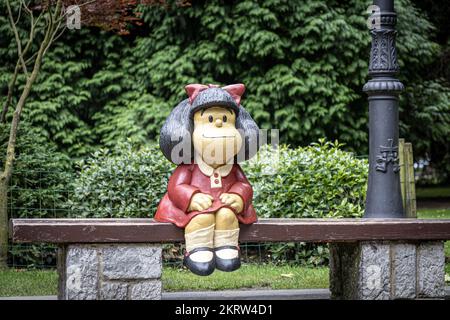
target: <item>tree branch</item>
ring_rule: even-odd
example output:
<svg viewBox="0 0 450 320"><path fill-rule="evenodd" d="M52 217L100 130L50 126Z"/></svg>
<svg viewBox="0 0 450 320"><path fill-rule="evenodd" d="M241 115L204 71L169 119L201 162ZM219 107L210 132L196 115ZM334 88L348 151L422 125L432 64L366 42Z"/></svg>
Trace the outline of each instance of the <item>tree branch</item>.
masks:
<svg viewBox="0 0 450 320"><path fill-rule="evenodd" d="M22 67L24 73L27 77L28 79L28 73L25 62L24 61L23 55L21 42L16 25L14 22L14 20L10 5L9 0L6 0L6 2L8 13L9 18L11 26L12 29L15 37L18 50L18 54Z"/></svg>
<svg viewBox="0 0 450 320"><path fill-rule="evenodd" d="M48 44L43 53L43 55L44 57L48 49L55 40L55 36L59 30L59 28L62 22L62 19L61 19L64 15L61 10L58 13L55 8L55 12L53 17L53 15L51 15L51 18L53 25L52 27L54 31L51 34L50 40L49 40Z"/></svg>
<svg viewBox="0 0 450 320"><path fill-rule="evenodd" d="M17 61L15 69L12 77L8 85L7 97L5 102L2 108L2 112L0 118L0 123L6 123L6 118L12 98L12 96L18 75L21 65L20 56ZM42 16L42 12L35 21L34 16L32 10L28 9L23 0L22 0L22 4L30 16L31 23L30 24L30 35L28 40L22 53L22 58L24 57L30 48L34 39L34 36L36 31L36 27L39 21ZM30 59L25 60L25 66L37 55L37 51L36 53L29 58Z"/></svg>
<svg viewBox="0 0 450 320"><path fill-rule="evenodd" d="M0 180L5 183L8 183L12 174L13 163L15 158L15 149L17 133L20 117L26 101L29 95L31 88L39 73L44 53L49 44L52 40L52 36L55 30L55 24L53 24L53 18L52 13L49 8L48 14L49 18L44 38L38 50L32 73L28 78L24 88L15 109L12 120L7 150L6 160L4 165L4 169L0 176ZM61 8L61 0L58 0L55 9L55 16L60 14Z"/></svg>
<svg viewBox="0 0 450 320"><path fill-rule="evenodd" d="M2 108L2 111L0 119L0 123L6 123L6 116L8 112L9 106L11 102L14 89L17 78L21 65L19 61L17 61L15 68L14 73L8 85L8 90L6 100Z"/></svg>
<svg viewBox="0 0 450 320"><path fill-rule="evenodd" d="M22 10L22 4L19 8L19 11L18 16L15 22L14 23L16 26L19 21L21 16Z"/></svg>

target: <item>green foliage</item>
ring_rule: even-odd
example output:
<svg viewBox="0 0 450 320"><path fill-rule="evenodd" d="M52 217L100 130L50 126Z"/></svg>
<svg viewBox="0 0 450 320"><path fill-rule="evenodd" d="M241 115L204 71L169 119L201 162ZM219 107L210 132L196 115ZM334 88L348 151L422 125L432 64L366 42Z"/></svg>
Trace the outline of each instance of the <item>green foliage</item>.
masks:
<svg viewBox="0 0 450 320"><path fill-rule="evenodd" d="M361 88L366 81L370 39L366 24L366 8L372 1L325 1L313 0L300 3L286 0L217 1L194 1L192 7L178 7L175 0L168 6L155 5L142 8L144 25L131 30L131 35L123 37L88 28L67 31L47 54L41 74L27 105L24 117L63 151L73 157L86 156L100 146L110 148L122 141L130 139L141 145L156 141L162 122L173 107L186 97L182 87L191 82L226 84L243 81L248 87L243 102L261 128L280 128L281 142L295 146L306 145L322 137L343 142L347 149L367 155L367 99ZM448 79L441 81L430 70L445 49L433 41L436 31L424 12L418 9L408 0L400 0L395 2L398 15L398 51L401 70L400 79L406 84L407 96L401 100L401 135L416 146L416 156L429 156L433 162L447 163L449 150L434 147L443 142L448 144L446 128L450 127L449 117L441 117L438 127L430 126L426 136L422 134L424 126L419 116L429 113L430 109L448 114ZM5 16L0 18L0 38L6 40L0 44L0 87L5 89L15 62L14 41ZM20 26L23 35L26 26Z"/></svg>
<svg viewBox="0 0 450 320"><path fill-rule="evenodd" d="M254 205L259 217L286 218L348 218L361 217L363 213L367 182L368 166L367 160L357 158L352 154L341 150L342 145L337 142L333 143L321 139L318 143L314 143L307 147L293 149L283 145L274 150L267 146L261 149L256 157L248 162L244 163L243 168L252 184L254 189ZM327 265L329 253L328 246L308 243L283 243L266 245L265 249L270 253L268 259L273 262L288 261L303 265Z"/></svg>
<svg viewBox="0 0 450 320"><path fill-rule="evenodd" d="M277 149L279 156L279 165L275 167L272 163L265 160L274 156L269 146L262 148L257 157L243 164L243 168L254 189L254 205L260 217L280 217L287 218L358 217L362 216L367 178L367 161L356 158L353 154L340 150L342 144L336 143L321 141L304 148L291 149L284 145ZM175 166L164 158L157 145L151 145L137 149L127 142L118 146L113 152L103 149L94 153L92 157L80 163L80 172L74 183L74 193L70 200L71 207L82 216L91 217L151 217L167 188L167 180Z"/></svg>
<svg viewBox="0 0 450 320"><path fill-rule="evenodd" d="M331 1L315 0L300 2L284 0L194 1L192 7L176 7L175 1L168 7L155 5L143 9L144 26L131 30L131 36L122 37L90 28L67 30L46 55L41 72L28 100L22 117L28 129L20 132L18 158L13 179L14 187L26 189L13 195L14 208L40 208L40 210L21 209L17 214L24 217L63 216L66 196L56 190L76 188L77 192L71 196L70 209L82 216L151 216L164 190L168 172L173 168L154 145L163 121L173 107L186 97L182 87L192 82L225 84L243 82L248 88L242 102L262 128L279 128L282 142L295 148L280 147L280 155L285 163L273 176L263 175L267 164L249 163L244 166L255 187L255 203L260 216L322 217L358 216L362 211L362 201L365 190L365 163L329 143L294 149L323 137L345 143L345 149L367 155L367 100L361 89L367 78L370 37L366 25L366 8L372 1ZM450 126L449 78L440 79L433 70L448 50L448 40L438 45L434 36L437 31L423 11L417 9L410 0L400 0L395 2L398 15L398 36L397 43L401 72L399 76L407 88L400 101L400 135L413 143L416 157L428 157L445 171L450 172L449 130ZM0 90L5 93L16 61L17 49L6 15L0 15ZM135 146L124 145L112 153L102 149L80 165L80 174L73 187L69 182L72 170L67 158L82 158L101 148L112 148L124 141L132 141ZM304 262L316 248L301 246L292 251ZM13 107L25 79L20 75L13 100ZM27 39L27 24L18 26L21 39ZM7 126L2 126L2 144L7 140ZM5 12L5 0L0 0L0 11ZM280 251L274 250L272 255L276 261ZM1 106L7 97L2 93L0 100Z"/></svg>
<svg viewBox="0 0 450 320"><path fill-rule="evenodd" d="M156 145L136 149L130 144L120 144L113 154L105 148L94 153L91 158L81 162L79 166L80 170L78 178L74 183L73 193L68 203L72 215L79 217L111 218L128 217L152 217L159 202L165 192L169 175L173 168L172 164L165 159Z"/></svg>
<svg viewBox="0 0 450 320"><path fill-rule="evenodd" d="M273 243L264 245L264 250L268 252L266 261L267 260L272 263L281 265L285 264L309 266L324 266L328 265L329 259L329 249L327 245L313 243L297 242L290 242L288 243Z"/></svg>
<svg viewBox="0 0 450 320"><path fill-rule="evenodd" d="M318 143L314 143L307 147L294 149L283 146L273 151L268 147L262 148L256 157L243 165L245 171L254 188L254 199L255 207L260 217L306 218L323 218L360 217L363 212L366 188L368 167L366 160L358 159L352 154L341 150L342 145L337 142L325 142L322 138ZM267 161L267 159L277 159L278 162Z"/></svg>
<svg viewBox="0 0 450 320"><path fill-rule="evenodd" d="M430 159L435 169L438 169L440 183L447 181L450 177L450 88L444 85L442 81L432 80L417 84L411 87L406 87L406 92L400 97L404 103L400 111L401 117L405 120L401 125L401 131L405 132L409 132L408 140L416 142L413 145L415 155L423 155Z"/></svg>
<svg viewBox="0 0 450 320"><path fill-rule="evenodd" d="M105 137L102 141L106 146L113 147L118 141L122 141L125 137L137 144L144 145L149 141L155 141L158 137L160 128L162 123L168 115L168 109L166 103L155 98L154 96L144 93L142 95L131 92L113 101L109 102L104 110L110 114L106 116L102 113L97 113L93 119L98 120L98 125L94 130L99 135Z"/></svg>
<svg viewBox="0 0 450 320"><path fill-rule="evenodd" d="M146 23L151 24L150 37L156 40L136 39L137 54L149 62L141 62L141 71L146 72L148 63L153 67L148 84L155 92L169 93L166 97L173 107L180 98L181 89L188 81L227 83L244 82L248 88L244 104L262 128L280 128L283 142L295 145L308 143L324 136L347 139L352 132L352 146L356 147L366 139L364 117L347 117L349 104L356 100L366 74L367 60L366 54L369 40L361 5L353 11L345 11L337 5L315 1L301 5L286 1L240 1L229 7L218 1L196 4L191 8L174 8L164 13L153 8L143 11ZM175 73L177 78L170 82L171 88L167 88L166 83ZM195 30L180 32L187 24ZM347 67L339 69L334 66L339 62ZM334 45L338 41L340 46Z"/></svg>
<svg viewBox="0 0 450 320"><path fill-rule="evenodd" d="M10 218L61 218L67 216L66 202L74 174L70 159L63 153L56 151L56 146L41 135L39 130L31 126L26 122L20 122L16 148L16 158L8 195L8 214ZM8 259L10 265L32 267L46 267L56 265L56 252L55 247L44 244L35 245L23 244L16 244L11 246ZM9 135L9 126L5 125L0 127L0 144L5 151ZM0 167L4 165L5 152L0 156Z"/></svg>
<svg viewBox="0 0 450 320"><path fill-rule="evenodd" d="M17 218L45 218L64 217L66 214L64 204L67 198L68 186L71 182L74 175L70 160L65 154L56 151L55 145L49 142L27 123L23 121L19 128L16 149L16 159L14 165L13 177L10 183L9 198L9 216ZM0 129L0 143L5 150L9 135L9 126L2 126ZM5 154L1 154L0 166L3 166L4 158Z"/></svg>

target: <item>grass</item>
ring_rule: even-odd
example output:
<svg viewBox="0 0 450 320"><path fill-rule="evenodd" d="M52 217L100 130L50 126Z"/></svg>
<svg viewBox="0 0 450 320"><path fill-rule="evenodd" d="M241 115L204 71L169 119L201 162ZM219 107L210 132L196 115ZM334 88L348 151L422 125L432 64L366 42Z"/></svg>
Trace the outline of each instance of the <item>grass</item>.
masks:
<svg viewBox="0 0 450 320"><path fill-rule="evenodd" d="M238 289L269 289L312 288L325 288L329 286L329 281L328 268L324 267L316 268L311 268L294 266L252 265L247 264L242 266L240 269L232 273L228 273L216 271L211 275L207 277L199 277L184 269L165 268L163 274L163 286L165 291L198 290L215 290Z"/></svg>
<svg viewBox="0 0 450 320"><path fill-rule="evenodd" d="M57 286L58 276L56 270L39 270L9 269L7 270L0 270L0 296L23 296L46 295L57 295Z"/></svg>
<svg viewBox="0 0 450 320"><path fill-rule="evenodd" d="M180 269L169 267L164 267L162 280L164 291L203 290L214 290L262 288L271 289L308 288L324 288L328 287L328 268L324 267L316 268L311 268L291 266L257 265L250 265L244 264L239 270L232 273L228 273L216 271L210 276L206 277L200 277L191 273L185 269ZM35 296L56 295L58 276L56 270L36 270L10 269L0 271L0 296Z"/></svg>
<svg viewBox="0 0 450 320"><path fill-rule="evenodd" d="M416 188L416 195L417 199L422 199L429 198L427 199L434 198L450 198L450 186L446 186L448 187L429 187L419 188L421 187Z"/></svg>
<svg viewBox="0 0 450 320"><path fill-rule="evenodd" d="M450 209L421 209L418 213L418 218L425 219L450 219Z"/></svg>

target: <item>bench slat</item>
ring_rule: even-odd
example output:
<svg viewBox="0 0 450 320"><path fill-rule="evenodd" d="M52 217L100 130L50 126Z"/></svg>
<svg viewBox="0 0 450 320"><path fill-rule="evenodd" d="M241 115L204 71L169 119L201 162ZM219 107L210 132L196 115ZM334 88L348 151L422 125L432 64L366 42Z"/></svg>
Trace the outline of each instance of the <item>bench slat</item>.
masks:
<svg viewBox="0 0 450 320"><path fill-rule="evenodd" d="M260 219L256 224L241 226L240 242L340 242L370 240L445 240L450 239L450 220L406 219ZM161 243L183 242L183 231L171 224L156 222L152 219L10 219L10 235L13 242L24 243Z"/></svg>

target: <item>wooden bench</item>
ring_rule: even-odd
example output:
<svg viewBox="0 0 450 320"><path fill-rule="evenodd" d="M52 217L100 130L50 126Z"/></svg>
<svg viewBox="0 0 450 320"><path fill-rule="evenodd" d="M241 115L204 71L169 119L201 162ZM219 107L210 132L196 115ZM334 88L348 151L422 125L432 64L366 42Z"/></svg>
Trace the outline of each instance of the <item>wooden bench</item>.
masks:
<svg viewBox="0 0 450 320"><path fill-rule="evenodd" d="M407 219L267 219L260 219L257 223L250 225L241 225L240 242L339 242L373 240L443 240L450 239L450 220ZM74 243L161 243L184 242L183 231L172 224L156 222L152 219L12 219L10 225L10 234L13 241L22 243L43 242L63 244Z"/></svg>
<svg viewBox="0 0 450 320"><path fill-rule="evenodd" d="M307 242L330 243L330 288L334 299L349 299L444 298L445 259L443 241L450 238L450 220L390 219L386 220L376 219L261 219L256 224L241 227L240 242ZM161 243L183 242L183 232L171 224L155 222L151 219L11 219L10 224L10 235L14 243L57 243L60 247L58 257L59 299L161 299L162 252Z"/></svg>

